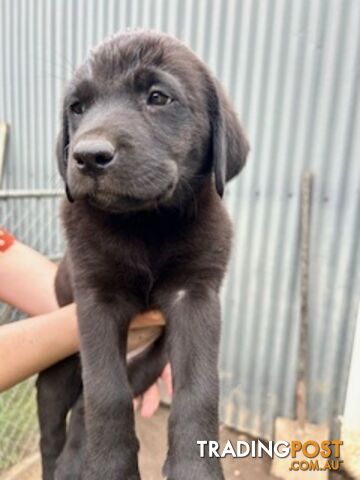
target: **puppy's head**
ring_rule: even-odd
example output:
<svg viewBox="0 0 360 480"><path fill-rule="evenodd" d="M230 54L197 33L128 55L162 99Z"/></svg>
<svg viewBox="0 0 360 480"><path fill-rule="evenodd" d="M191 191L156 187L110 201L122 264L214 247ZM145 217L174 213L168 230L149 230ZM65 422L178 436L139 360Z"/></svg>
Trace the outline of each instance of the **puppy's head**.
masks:
<svg viewBox="0 0 360 480"><path fill-rule="evenodd" d="M237 174L245 163L248 145L235 114L220 87L200 60L180 42L171 37L153 32L131 32L114 36L97 47L86 62L77 70L65 96L63 108L62 129L58 137L57 154L60 172L64 179L69 199L85 198L96 207L113 212L129 212L176 205L192 195L206 177L213 174L218 195L223 195L225 182Z"/></svg>

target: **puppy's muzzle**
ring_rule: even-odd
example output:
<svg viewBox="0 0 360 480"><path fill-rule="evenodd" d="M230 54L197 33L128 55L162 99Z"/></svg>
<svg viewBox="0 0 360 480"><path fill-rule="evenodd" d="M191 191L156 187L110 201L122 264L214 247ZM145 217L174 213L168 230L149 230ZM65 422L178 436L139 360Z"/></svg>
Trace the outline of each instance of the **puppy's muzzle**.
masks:
<svg viewBox="0 0 360 480"><path fill-rule="evenodd" d="M73 152L73 158L76 166L83 174L98 174L105 173L106 169L114 162L115 148L110 141L104 139L94 138L80 140L75 146Z"/></svg>

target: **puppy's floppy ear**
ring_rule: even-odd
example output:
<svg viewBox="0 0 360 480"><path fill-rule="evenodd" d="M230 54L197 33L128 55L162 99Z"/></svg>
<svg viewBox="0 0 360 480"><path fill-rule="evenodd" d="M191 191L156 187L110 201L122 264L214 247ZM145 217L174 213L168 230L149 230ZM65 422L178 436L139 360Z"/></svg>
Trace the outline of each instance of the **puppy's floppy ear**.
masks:
<svg viewBox="0 0 360 480"><path fill-rule="evenodd" d="M65 111L63 111L62 120L62 125L57 137L56 146L56 154L58 166L60 174L64 180L65 184L65 189L67 197L70 202L73 202L73 199L70 193L68 185L67 186L66 172L68 161L69 134L69 127L67 117Z"/></svg>
<svg viewBox="0 0 360 480"><path fill-rule="evenodd" d="M247 156L249 149L249 145L235 112L231 106L221 86L216 80L212 80L211 85L209 99L209 108L212 137L211 139L212 143L211 147L216 189L219 195L223 197L225 183L238 174L245 165Z"/></svg>
<svg viewBox="0 0 360 480"><path fill-rule="evenodd" d="M56 144L56 155L58 164L58 168L61 175L64 180L66 180L66 172L68 160L69 133L69 128L67 116L65 111L63 111L61 122L61 127L57 137Z"/></svg>

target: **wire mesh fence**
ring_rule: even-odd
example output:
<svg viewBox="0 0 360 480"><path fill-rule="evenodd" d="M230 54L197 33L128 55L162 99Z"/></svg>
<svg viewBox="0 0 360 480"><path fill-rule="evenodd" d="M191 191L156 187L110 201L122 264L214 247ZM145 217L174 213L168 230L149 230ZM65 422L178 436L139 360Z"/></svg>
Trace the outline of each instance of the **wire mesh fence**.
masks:
<svg viewBox="0 0 360 480"><path fill-rule="evenodd" d="M14 475L9 473L13 471L14 466L20 466L39 450L39 435L36 405L35 376L0 394L0 480L18 478L22 480L39 480L39 467L36 468L36 476L33 468L27 467L18 474ZM59 259L63 246L59 226L59 198L55 196L40 196L0 198L0 224L9 230L20 240L53 259ZM0 303L0 325L19 320L24 315L7 305Z"/></svg>
<svg viewBox="0 0 360 480"><path fill-rule="evenodd" d="M4 472L8 471L11 467L20 463L30 455L34 453L38 450L38 442L39 438L36 408L35 387L35 378L32 378L12 388L0 395L0 478L6 478ZM0 325L12 321L16 321L20 316L19 312L12 309L5 305L0 305ZM26 480L29 478L24 472L23 478Z"/></svg>
<svg viewBox="0 0 360 480"><path fill-rule="evenodd" d="M55 195L34 190L25 196L14 196L6 198L0 198L0 225L6 228L10 231L23 242L49 257L57 259L60 258L63 251L63 241L59 224L60 209L59 205L61 196L57 194Z"/></svg>

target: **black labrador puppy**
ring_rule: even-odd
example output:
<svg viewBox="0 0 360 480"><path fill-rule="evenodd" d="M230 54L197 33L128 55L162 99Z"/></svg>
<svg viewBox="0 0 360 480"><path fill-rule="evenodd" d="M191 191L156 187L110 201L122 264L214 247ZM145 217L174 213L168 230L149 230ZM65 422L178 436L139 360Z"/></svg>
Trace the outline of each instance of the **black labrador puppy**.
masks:
<svg viewBox="0 0 360 480"><path fill-rule="evenodd" d="M153 32L136 31L117 35L98 46L74 75L64 100L61 132L58 138L57 153L60 172L65 182L68 199L64 204L62 214L69 249L60 267L57 282L58 301L63 305L74 299L77 305L81 342L82 379L77 356L73 357L41 374L38 383L39 412L42 435L41 444L45 479L53 479L58 455L57 479L112 480L136 480L140 479L137 458L139 445L135 434L132 398L155 380L168 358L172 364L174 393L169 424L168 454L163 473L171 480L224 479L218 458L200 458L197 440L217 440L219 384L217 365L220 333L219 290L229 257L232 232L231 223L221 199L226 181L237 175L245 163L248 145L235 114L219 85L202 62L177 39ZM140 360L126 368L126 345L129 322L137 313L153 307L160 309L166 316L166 332ZM66 414L73 409L67 435L65 424ZM84 442L83 409L85 413L86 447L82 456Z"/></svg>

